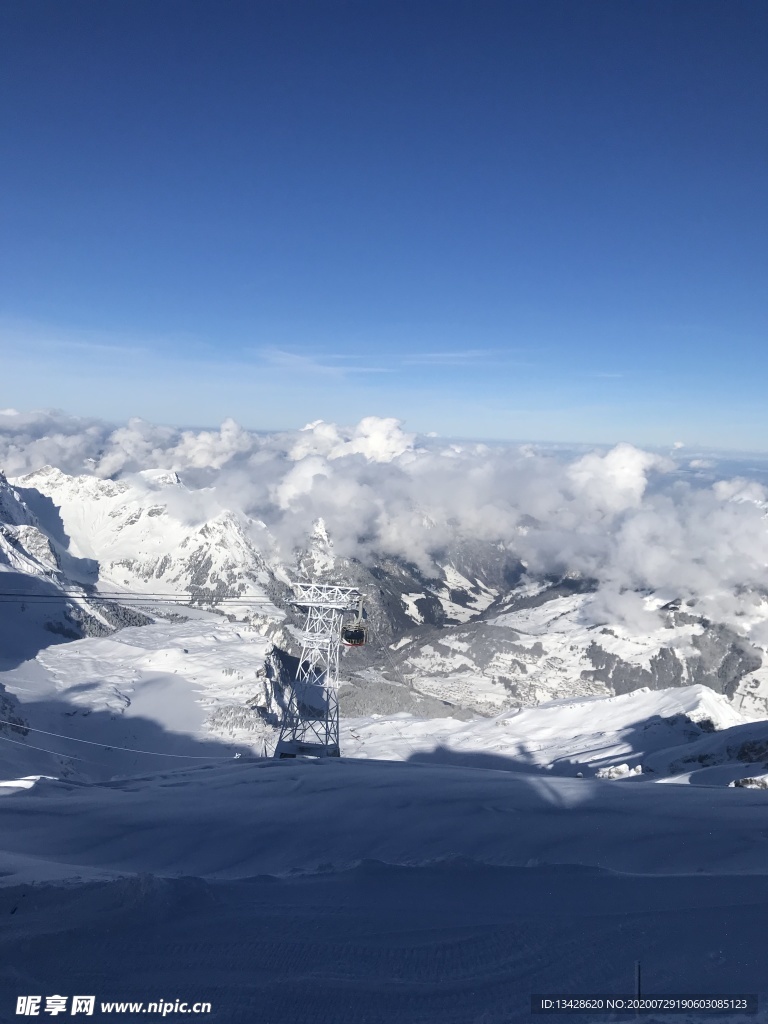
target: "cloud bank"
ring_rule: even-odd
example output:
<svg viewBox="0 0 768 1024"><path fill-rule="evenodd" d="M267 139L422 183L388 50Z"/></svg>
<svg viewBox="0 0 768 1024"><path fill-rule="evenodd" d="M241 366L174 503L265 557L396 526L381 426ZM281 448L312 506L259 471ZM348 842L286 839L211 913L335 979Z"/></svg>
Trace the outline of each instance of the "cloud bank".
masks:
<svg viewBox="0 0 768 1024"><path fill-rule="evenodd" d="M317 520L322 517L338 555L371 561L378 555L396 555L429 570L437 556L457 540L474 539L502 544L537 573L579 573L601 584L589 611L596 621L619 621L646 629L651 615L640 594L653 591L660 600L691 599L700 612L757 630L768 606L760 597L768 579L768 491L756 481L738 477L701 484L679 448L668 458L621 443L609 451L567 455L525 446L442 443L408 434L397 420L368 416L349 429L319 420L298 431L269 434L251 433L229 419L217 430L184 430L133 420L121 427L53 412L27 413L0 410L0 469L16 477L50 464L68 473L124 478L150 468L177 471L188 489L173 497L176 513L196 518L232 507L266 523L284 555L303 545Z"/></svg>

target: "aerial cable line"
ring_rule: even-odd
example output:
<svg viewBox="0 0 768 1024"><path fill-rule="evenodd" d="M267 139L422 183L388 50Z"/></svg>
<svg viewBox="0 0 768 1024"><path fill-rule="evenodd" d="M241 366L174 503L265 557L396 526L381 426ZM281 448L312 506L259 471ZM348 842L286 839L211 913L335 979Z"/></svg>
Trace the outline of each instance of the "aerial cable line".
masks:
<svg viewBox="0 0 768 1024"><path fill-rule="evenodd" d="M235 759L242 755L237 754L226 757L208 757L200 755L183 755L125 747L114 744L107 744L81 739L36 728L19 723L0 720L0 724L10 726L17 729L22 729L75 742L99 747L108 750L118 750L149 755L186 759L198 759L206 761L225 760ZM58 756L67 757L71 755L59 754Z"/></svg>
<svg viewBox="0 0 768 1024"><path fill-rule="evenodd" d="M370 626L371 630L376 638L380 649L388 661L391 667L405 688L417 693L412 684L407 683L391 657L387 646L371 621ZM411 756L415 756L419 753L409 741L402 732L398 734L400 739L409 751Z"/></svg>
<svg viewBox="0 0 768 1024"><path fill-rule="evenodd" d="M408 689L413 689L412 684L407 683L392 659L386 645L371 620L370 627L376 638L379 644L380 649L389 662L390 665L404 687Z"/></svg>
<svg viewBox="0 0 768 1024"><path fill-rule="evenodd" d="M179 594L164 594L150 593L146 594L110 592L89 592L60 590L53 593L27 592L14 591L8 592L0 591L0 601L39 601L46 602L67 599L76 599L94 601L118 601L123 603L140 602L183 604L187 605L193 602L233 605L265 605L271 603L268 597L212 596L204 591L198 594L187 593Z"/></svg>
<svg viewBox="0 0 768 1024"><path fill-rule="evenodd" d="M391 657L387 646L376 629L371 621L370 628L378 641L380 649L389 662L390 665L404 687L421 696L431 696L428 694L423 694L414 687L412 683L407 683ZM417 750L401 732L399 738L413 755L427 752ZM488 770L479 768L475 770L483 771Z"/></svg>
<svg viewBox="0 0 768 1024"><path fill-rule="evenodd" d="M73 755L62 754L58 752L45 748L26 743L20 740L16 740L0 734L0 740L20 745L26 749L32 749L37 751L46 752L55 756L71 760L79 761L85 763L98 765L107 768L112 767L103 762L83 758Z"/></svg>

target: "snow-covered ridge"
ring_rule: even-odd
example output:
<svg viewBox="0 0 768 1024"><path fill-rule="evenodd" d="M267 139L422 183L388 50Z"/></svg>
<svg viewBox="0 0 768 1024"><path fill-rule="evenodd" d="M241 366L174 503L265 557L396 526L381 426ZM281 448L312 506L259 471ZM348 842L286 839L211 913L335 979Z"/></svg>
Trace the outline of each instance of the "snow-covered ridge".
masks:
<svg viewBox="0 0 768 1024"><path fill-rule="evenodd" d="M563 699L489 718L424 720L407 714L345 720L342 746L351 756L391 760L417 760L501 769L524 773L621 778L633 771L651 780L686 773L683 758L691 758L684 780L689 782L701 752L719 750L726 762L725 750L733 746L740 729L753 729L765 742L765 751L755 750L755 762L768 761L768 722L750 726L725 697L702 685L656 691L642 689L616 697ZM739 764L736 775L745 775L743 763ZM623 765L627 770L605 774ZM733 753L730 760L738 762L738 753Z"/></svg>
<svg viewBox="0 0 768 1024"><path fill-rule="evenodd" d="M53 503L70 553L79 559L98 562L98 586L105 590L123 589L135 593L203 593L267 599L265 589L272 576L251 537L263 531L263 525L237 512L219 508L213 515L203 515L198 498L185 489L177 473L153 470L138 474L133 482L104 480L91 476L69 476L49 467L15 481L22 493L42 495Z"/></svg>
<svg viewBox="0 0 768 1024"><path fill-rule="evenodd" d="M0 666L17 663L18 659L31 656L42 646L67 639L76 639L84 635L110 632L116 624L88 595L76 578L68 574L72 561L66 549L49 532L23 499L23 492L16 491L0 473L0 651Z"/></svg>
<svg viewBox="0 0 768 1024"><path fill-rule="evenodd" d="M59 561L50 539L42 530L37 519L25 504L19 494L0 473L0 569L10 569L36 576L50 576L59 570Z"/></svg>

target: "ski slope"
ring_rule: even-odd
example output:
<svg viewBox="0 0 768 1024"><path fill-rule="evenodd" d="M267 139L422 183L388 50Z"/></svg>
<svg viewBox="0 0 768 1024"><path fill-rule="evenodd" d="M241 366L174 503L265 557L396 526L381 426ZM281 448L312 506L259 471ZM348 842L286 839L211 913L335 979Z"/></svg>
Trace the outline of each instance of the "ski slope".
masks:
<svg viewBox="0 0 768 1024"><path fill-rule="evenodd" d="M768 904L768 804L762 791L633 785L457 767L365 761L286 762L239 760L97 784L44 780L0 797L0 921L0 1019L9 1019L18 992L94 992L100 999L206 999L214 1005L214 1021L313 1024L528 1022L531 992L630 992L634 960L641 959L647 992L757 992L767 1001L764 925Z"/></svg>

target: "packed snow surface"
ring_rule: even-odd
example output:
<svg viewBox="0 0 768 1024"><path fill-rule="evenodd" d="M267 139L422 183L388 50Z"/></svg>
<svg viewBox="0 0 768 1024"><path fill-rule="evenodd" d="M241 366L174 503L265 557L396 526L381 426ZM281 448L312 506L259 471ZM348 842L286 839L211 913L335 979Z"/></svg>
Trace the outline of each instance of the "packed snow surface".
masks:
<svg viewBox="0 0 768 1024"><path fill-rule="evenodd" d="M646 993L758 993L766 1000L764 923L768 905L768 804L762 791L635 785L430 765L356 761L292 762L241 760L87 786L45 779L1 799L0 1014L11 1020L16 995L26 992L94 993L101 999L206 999L215 1006L215 1021L307 1024L528 1022L531 992L631 993L634 960L641 959Z"/></svg>
<svg viewBox="0 0 768 1024"><path fill-rule="evenodd" d="M744 790L619 785L583 779L562 779L455 767L364 761L286 762L244 759L91 785L41 778L29 793L16 793L0 801L0 826L4 838L0 862L3 884L40 879L101 878L136 872L228 879L352 868L367 858L414 867L457 857L494 865L569 864L640 874L763 874L768 850L768 804L761 793Z"/></svg>

